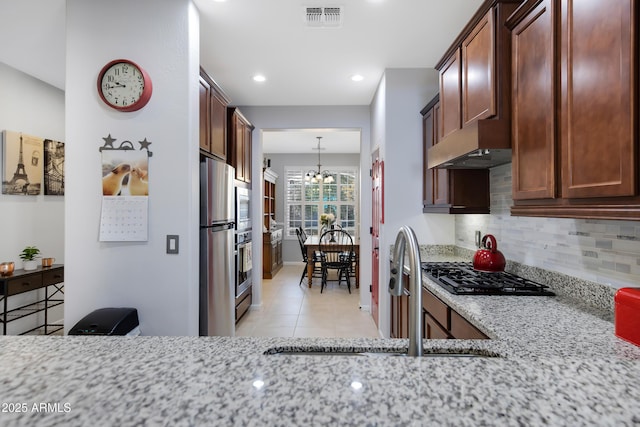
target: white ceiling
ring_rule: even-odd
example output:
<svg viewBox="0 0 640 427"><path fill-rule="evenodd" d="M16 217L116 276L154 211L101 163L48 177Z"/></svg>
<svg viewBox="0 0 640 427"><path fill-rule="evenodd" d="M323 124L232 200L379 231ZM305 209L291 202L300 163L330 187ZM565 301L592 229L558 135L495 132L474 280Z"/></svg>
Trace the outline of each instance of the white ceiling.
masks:
<svg viewBox="0 0 640 427"><path fill-rule="evenodd" d="M317 137L323 137L320 141L321 155L325 153L360 153L360 130L342 129L279 129L277 130L262 130L263 152L266 154L289 153L310 153L317 155L318 140Z"/></svg>
<svg viewBox="0 0 640 427"><path fill-rule="evenodd" d="M200 11L201 43L200 62L230 97L233 105L257 106L282 105L369 105L384 70L388 68L432 68L482 2L477 0L228 0L223 2L211 0L193 0ZM61 89L65 86L65 0L0 0L0 41L0 61ZM324 29L306 27L304 20L304 6L343 6L343 22L341 27ZM256 73L263 73L268 80L256 84L251 77ZM352 82L350 76L360 73L365 79L360 82ZM298 139L316 141L317 131ZM322 142L331 144L328 135ZM273 152L279 148L264 146ZM290 134L282 138L293 138Z"/></svg>

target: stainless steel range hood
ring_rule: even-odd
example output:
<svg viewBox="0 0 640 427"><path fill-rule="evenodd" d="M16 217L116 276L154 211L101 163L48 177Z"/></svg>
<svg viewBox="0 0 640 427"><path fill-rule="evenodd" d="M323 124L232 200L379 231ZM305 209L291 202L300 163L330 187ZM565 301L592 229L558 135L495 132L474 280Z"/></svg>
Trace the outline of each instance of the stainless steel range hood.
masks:
<svg viewBox="0 0 640 427"><path fill-rule="evenodd" d="M508 120L482 119L471 123L467 126L450 134L428 150L428 168L449 169L485 169L511 162L510 124Z"/></svg>

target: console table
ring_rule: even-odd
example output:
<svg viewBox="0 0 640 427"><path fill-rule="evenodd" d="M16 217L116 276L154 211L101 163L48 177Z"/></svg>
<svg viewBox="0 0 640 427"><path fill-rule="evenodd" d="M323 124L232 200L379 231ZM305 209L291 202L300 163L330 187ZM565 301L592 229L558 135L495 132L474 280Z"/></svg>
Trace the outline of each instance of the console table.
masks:
<svg viewBox="0 0 640 427"><path fill-rule="evenodd" d="M40 267L32 271L26 271L21 269L15 270L11 276L0 276L0 299L3 303L3 308L0 314L0 322L3 328L3 335L7 335L7 323L44 311L44 323L21 333L21 336L42 328L45 335L51 334L64 328L62 324L49 324L48 309L55 307L64 303L64 292L63 288L64 276L64 265L54 265L50 267ZM11 296L37 290L45 287L45 294L44 299L39 298L34 302L14 308L8 310L8 301Z"/></svg>

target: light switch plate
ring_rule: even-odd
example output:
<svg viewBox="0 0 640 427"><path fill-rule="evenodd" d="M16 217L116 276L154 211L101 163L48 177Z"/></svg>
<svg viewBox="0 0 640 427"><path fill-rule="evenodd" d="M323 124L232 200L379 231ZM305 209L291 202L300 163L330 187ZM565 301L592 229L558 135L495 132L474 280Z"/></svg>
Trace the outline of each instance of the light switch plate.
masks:
<svg viewBox="0 0 640 427"><path fill-rule="evenodd" d="M166 253L169 254L178 254L179 252L179 236L177 235L167 235L166 238Z"/></svg>

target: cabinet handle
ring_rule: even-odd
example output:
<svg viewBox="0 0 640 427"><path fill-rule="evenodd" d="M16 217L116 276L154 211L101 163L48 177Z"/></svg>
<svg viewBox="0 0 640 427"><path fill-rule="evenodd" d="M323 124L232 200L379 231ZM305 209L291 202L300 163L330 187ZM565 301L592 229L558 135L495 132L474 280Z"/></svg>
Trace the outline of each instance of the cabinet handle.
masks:
<svg viewBox="0 0 640 427"><path fill-rule="evenodd" d="M22 286L28 286L32 283L29 282L22 282Z"/></svg>
<svg viewBox="0 0 640 427"><path fill-rule="evenodd" d="M54 275L54 278L58 279L63 277L60 275Z"/></svg>

